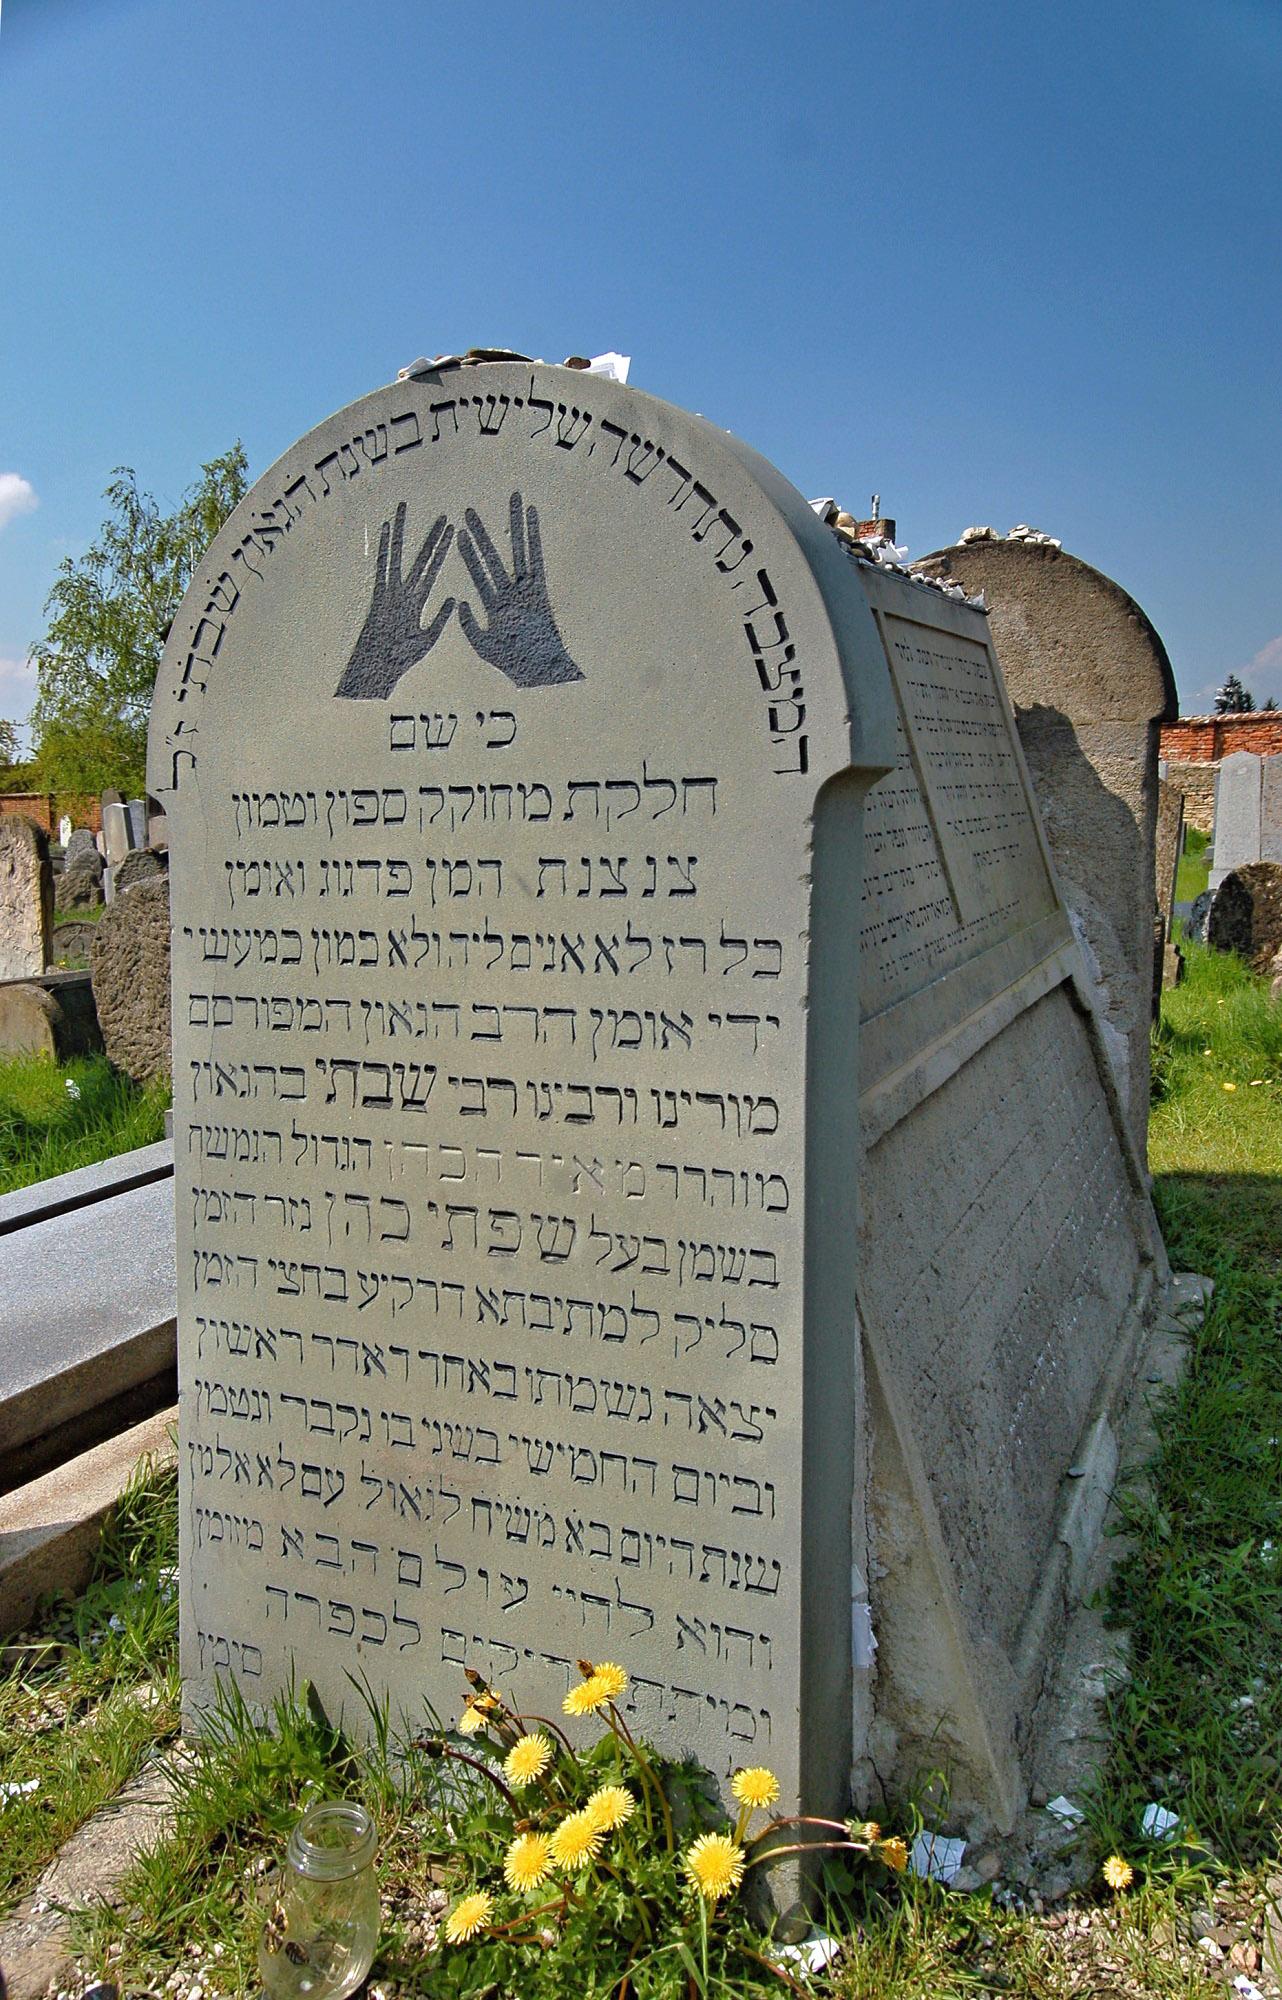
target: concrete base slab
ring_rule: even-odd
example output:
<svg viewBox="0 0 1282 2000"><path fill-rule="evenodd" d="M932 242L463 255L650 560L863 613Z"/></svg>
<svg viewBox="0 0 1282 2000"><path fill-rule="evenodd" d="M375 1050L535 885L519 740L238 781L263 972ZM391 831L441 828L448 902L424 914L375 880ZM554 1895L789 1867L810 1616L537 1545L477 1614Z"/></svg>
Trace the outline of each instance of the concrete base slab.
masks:
<svg viewBox="0 0 1282 2000"><path fill-rule="evenodd" d="M171 1785L166 1770L153 1765L82 1825L63 1847L33 1891L0 1929L0 1994L7 2000L43 2000L46 1994L70 1983L73 1966L69 1949L69 1913L104 1901L113 1902L120 1883L143 1849L172 1828Z"/></svg>
<svg viewBox="0 0 1282 2000"><path fill-rule="evenodd" d="M102 1525L118 1501L140 1459L150 1455L164 1462L176 1456L172 1436L177 1424L177 1407L170 1407L0 1499L0 1635L8 1635L26 1626L39 1598L46 1593L79 1591L88 1580Z"/></svg>

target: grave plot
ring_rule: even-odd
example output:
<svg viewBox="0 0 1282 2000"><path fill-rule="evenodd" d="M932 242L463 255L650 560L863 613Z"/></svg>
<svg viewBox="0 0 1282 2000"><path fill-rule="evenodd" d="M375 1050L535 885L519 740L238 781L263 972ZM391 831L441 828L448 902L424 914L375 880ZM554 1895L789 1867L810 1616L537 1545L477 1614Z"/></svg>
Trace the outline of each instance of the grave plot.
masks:
<svg viewBox="0 0 1282 2000"><path fill-rule="evenodd" d="M148 788L168 815L173 908L175 1130L182 1406L183 1659L194 1712L227 1673L257 1702L304 1673L337 1711L360 1675L410 1715L454 1707L465 1663L555 1710L582 1656L627 1661L640 1731L725 1775L736 1762L772 1764L789 1803L838 1807L871 1752L903 1757L944 1729L975 1802L1006 1818L1018 1793L1032 1697L1070 1581L1055 1552L1088 1541L1108 1479L1108 1441L1163 1260L980 613L851 558L773 468L708 424L604 379L508 361L401 381L328 420L273 467L225 526L174 625L153 709Z"/></svg>

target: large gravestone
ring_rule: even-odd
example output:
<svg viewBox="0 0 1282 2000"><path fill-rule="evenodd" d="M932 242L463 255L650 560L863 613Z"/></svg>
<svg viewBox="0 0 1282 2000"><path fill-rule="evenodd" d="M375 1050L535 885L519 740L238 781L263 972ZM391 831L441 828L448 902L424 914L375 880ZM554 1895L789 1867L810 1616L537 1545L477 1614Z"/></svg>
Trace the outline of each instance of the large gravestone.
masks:
<svg viewBox="0 0 1282 2000"><path fill-rule="evenodd" d="M1275 958L1282 949L1282 864L1257 861L1230 872L1212 893L1206 920L1206 941L1216 949L1237 951L1259 973L1273 971Z"/></svg>
<svg viewBox="0 0 1282 2000"><path fill-rule="evenodd" d="M1078 924L1137 1145L1144 1155L1147 1137L1160 727L1179 713L1173 673L1161 638L1137 603L1109 577L1048 541L987 537L962 543L925 558L915 568L985 594L990 608L993 636L1064 895Z"/></svg>
<svg viewBox="0 0 1282 2000"><path fill-rule="evenodd" d="M168 877L161 871L138 882L127 894L118 895L93 927L90 958L94 997L105 1050L114 1066L140 1083L169 1077L171 1065L170 922Z"/></svg>
<svg viewBox="0 0 1282 2000"><path fill-rule="evenodd" d="M399 1708L452 1710L468 1663L547 1711L588 1655L629 1664L641 1731L712 1766L769 1761L792 1802L844 1804L848 1778L944 1744L964 1798L1008 1823L1072 1567L1107 1481L1109 1422L1125 1392L1162 1257L1076 945L1057 891L982 614L849 554L773 469L714 427L619 385L549 367L508 364L434 371L373 394L299 442L231 516L174 625L153 708L148 789L168 814L174 918L174 1075L183 1432L183 1668L196 1710L227 1672L258 1702L304 1672L337 1709L363 1674Z"/></svg>
<svg viewBox="0 0 1282 2000"><path fill-rule="evenodd" d="M25 979L42 974L48 961L52 929L53 881L47 834L20 814L0 817L0 980Z"/></svg>

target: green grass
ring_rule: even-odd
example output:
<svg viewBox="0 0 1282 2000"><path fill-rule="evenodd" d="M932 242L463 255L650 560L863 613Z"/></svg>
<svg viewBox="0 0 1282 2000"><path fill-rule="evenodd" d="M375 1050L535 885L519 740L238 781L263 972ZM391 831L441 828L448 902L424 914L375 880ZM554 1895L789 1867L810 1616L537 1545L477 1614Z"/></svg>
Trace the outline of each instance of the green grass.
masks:
<svg viewBox="0 0 1282 2000"><path fill-rule="evenodd" d="M59 1066L43 1055L0 1058L0 1195L162 1139L169 1096L168 1086L139 1087L113 1068L104 1055L96 1055Z"/></svg>
<svg viewBox="0 0 1282 2000"><path fill-rule="evenodd" d="M1192 901L1206 889L1209 875L1209 863L1205 856L1210 843L1210 834L1190 826L1186 831L1184 847L1177 869L1175 896L1178 901Z"/></svg>
<svg viewBox="0 0 1282 2000"><path fill-rule="evenodd" d="M105 1530L91 1583L75 1604L54 1607L33 1631L5 1648L0 1676L0 1787L38 1782L36 1789L3 1796L0 1842L0 1916L31 1887L65 1838L137 1772L148 1750L177 1727L178 1708L175 1477L173 1471L142 1467Z"/></svg>

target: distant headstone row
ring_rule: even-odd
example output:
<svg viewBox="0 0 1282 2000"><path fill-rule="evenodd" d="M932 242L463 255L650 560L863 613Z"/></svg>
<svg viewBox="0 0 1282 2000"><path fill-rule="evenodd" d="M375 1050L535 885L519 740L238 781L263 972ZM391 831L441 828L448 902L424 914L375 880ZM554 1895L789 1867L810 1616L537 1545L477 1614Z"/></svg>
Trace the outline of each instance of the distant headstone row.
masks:
<svg viewBox="0 0 1282 2000"><path fill-rule="evenodd" d="M1263 757L1242 750L1223 758L1216 782L1213 860L1208 887L1216 891L1232 871L1257 862L1282 863L1282 756Z"/></svg>

